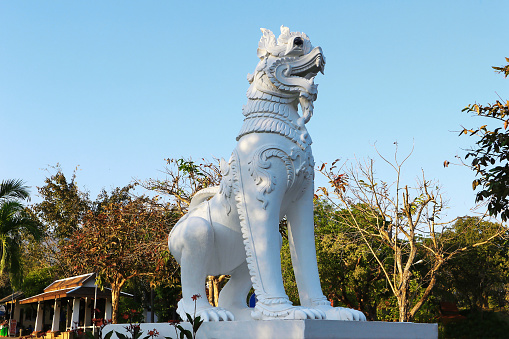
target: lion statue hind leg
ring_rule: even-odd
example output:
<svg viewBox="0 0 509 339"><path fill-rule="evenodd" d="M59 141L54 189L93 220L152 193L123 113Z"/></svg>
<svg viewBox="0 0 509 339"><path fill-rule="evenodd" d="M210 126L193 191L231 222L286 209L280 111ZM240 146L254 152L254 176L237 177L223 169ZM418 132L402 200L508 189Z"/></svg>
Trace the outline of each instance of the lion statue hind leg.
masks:
<svg viewBox="0 0 509 339"><path fill-rule="evenodd" d="M211 265L211 261L215 254L214 231L209 221L204 218L200 217L202 207L198 206L191 214L176 225L172 231L169 238L169 250L181 266L182 298L178 303L177 311L179 315L183 320L187 320L187 314L192 315L199 316L205 321L231 321L235 318L232 313L220 307L214 307L209 304L206 298L205 287L204 283ZM209 204L203 204L204 208Z"/></svg>

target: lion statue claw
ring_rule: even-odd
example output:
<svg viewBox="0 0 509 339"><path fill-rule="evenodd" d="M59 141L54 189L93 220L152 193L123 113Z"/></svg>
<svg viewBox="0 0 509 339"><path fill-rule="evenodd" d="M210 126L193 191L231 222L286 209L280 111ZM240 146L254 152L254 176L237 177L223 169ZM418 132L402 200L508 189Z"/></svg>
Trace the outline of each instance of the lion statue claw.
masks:
<svg viewBox="0 0 509 339"><path fill-rule="evenodd" d="M312 142L305 125L312 116L318 88L313 79L319 72L323 73L325 59L320 47L313 48L307 34L291 31L282 25L280 37L276 38L270 30L263 29L257 52L260 60L253 74L247 75L250 86L247 92L247 103L243 108L244 122L237 137L237 145L228 161L222 160L220 166L222 177L220 186L198 192L189 206L189 212L175 225L169 236L169 249L181 266L182 298L178 305L178 313L186 320L186 313L193 314L194 308L204 321L297 319L366 320L361 312L343 308L333 308L322 292L318 272L314 239L313 201L314 162L310 146ZM284 216L287 220L292 262L302 306L293 306L285 292L281 271L279 222ZM204 298L192 300L193 295L205 295L204 281L208 275L230 274L231 278L220 293L218 307L212 307ZM258 300L254 309L246 307L246 296L253 287Z"/></svg>

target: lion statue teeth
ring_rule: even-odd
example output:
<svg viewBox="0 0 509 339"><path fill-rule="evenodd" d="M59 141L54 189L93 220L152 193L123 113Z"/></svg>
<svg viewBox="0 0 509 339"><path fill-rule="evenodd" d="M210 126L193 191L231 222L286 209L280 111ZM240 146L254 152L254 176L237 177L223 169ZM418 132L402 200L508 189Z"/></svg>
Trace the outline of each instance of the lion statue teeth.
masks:
<svg viewBox="0 0 509 339"><path fill-rule="evenodd" d="M313 202L314 162L310 146L312 141L305 126L312 116L318 88L313 79L323 72L325 60L321 47L314 47L305 33L293 32L283 25L278 39L269 29L263 29L257 52L260 60L253 74L247 75L250 86L247 92L247 102L243 108L244 122L237 136L237 145L228 161L221 160L222 181L219 187L208 188L196 194L186 215L175 225L169 236L169 249L181 266L182 298L178 305L178 313L186 320L185 313L193 314L196 301L196 315L207 321L297 319L366 320L360 311L344 308L332 307L322 292L318 272L314 239ZM302 305L294 307L285 292L281 271L279 221L286 216L288 223L288 234L294 271ZM231 278L220 293L218 307L213 307L203 298L192 301L192 295L205 295L204 282L207 275L230 274ZM246 307L246 297L253 286L258 300L254 309Z"/></svg>

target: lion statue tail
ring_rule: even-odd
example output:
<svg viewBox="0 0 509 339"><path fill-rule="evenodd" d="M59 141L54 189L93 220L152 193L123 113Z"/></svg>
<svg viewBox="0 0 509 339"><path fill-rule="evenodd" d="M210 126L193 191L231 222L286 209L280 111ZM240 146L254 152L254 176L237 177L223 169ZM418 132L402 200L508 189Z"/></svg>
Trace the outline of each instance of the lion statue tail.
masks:
<svg viewBox="0 0 509 339"><path fill-rule="evenodd" d="M207 200L218 193L220 188L219 186L215 186L211 187L208 187L201 190L196 193L195 194L191 200L188 210L190 211L196 207L201 203Z"/></svg>

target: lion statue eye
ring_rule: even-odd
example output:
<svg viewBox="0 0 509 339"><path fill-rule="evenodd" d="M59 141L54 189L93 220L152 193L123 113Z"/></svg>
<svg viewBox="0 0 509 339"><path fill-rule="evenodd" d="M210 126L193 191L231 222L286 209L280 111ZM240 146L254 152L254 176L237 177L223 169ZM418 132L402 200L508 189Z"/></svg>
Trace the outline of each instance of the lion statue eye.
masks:
<svg viewBox="0 0 509 339"><path fill-rule="evenodd" d="M302 47L304 43L303 39L301 37L298 37L294 38L293 42L295 46Z"/></svg>

